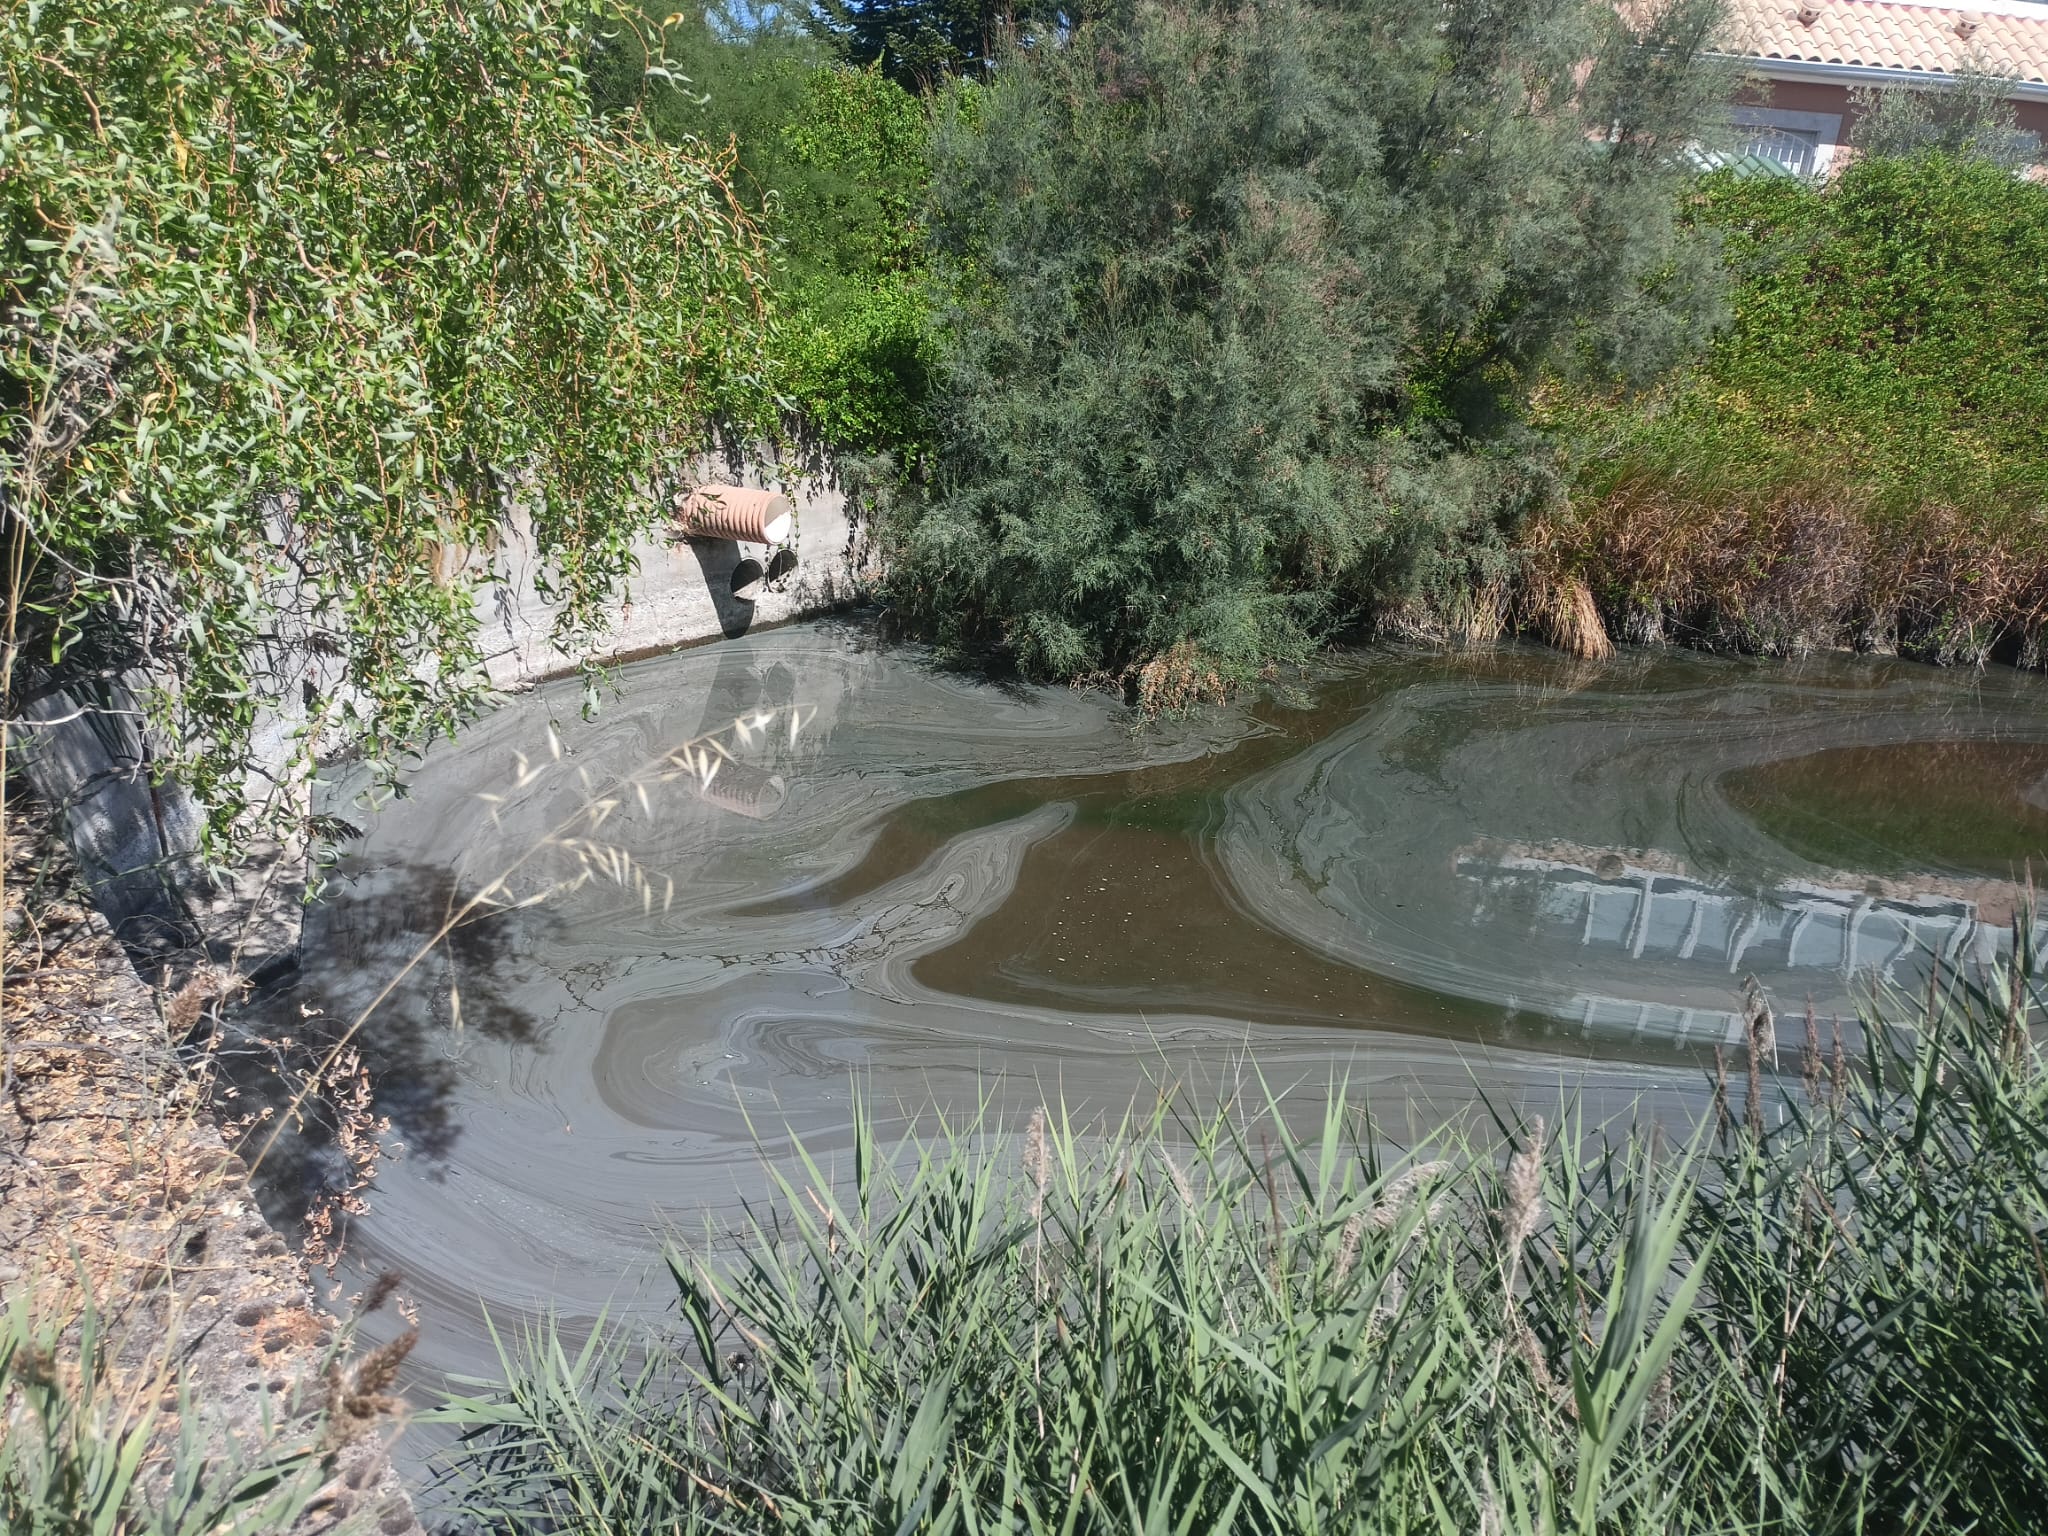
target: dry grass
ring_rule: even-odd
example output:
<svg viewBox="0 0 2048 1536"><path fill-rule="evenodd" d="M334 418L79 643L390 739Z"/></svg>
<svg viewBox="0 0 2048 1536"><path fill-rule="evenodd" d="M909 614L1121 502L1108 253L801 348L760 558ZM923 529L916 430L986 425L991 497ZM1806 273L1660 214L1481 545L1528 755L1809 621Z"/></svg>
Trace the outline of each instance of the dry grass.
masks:
<svg viewBox="0 0 2048 1536"><path fill-rule="evenodd" d="M1506 584L1499 581L1488 581L1461 592L1451 606L1448 618L1449 629L1454 642L1465 648L1481 648L1497 643L1507 632L1513 620L1513 597Z"/></svg>
<svg viewBox="0 0 2048 1536"><path fill-rule="evenodd" d="M1981 662L1999 650L2038 665L2042 635L2048 630L2048 519L1997 521L1961 507L1934 503L1898 513L1839 486L1790 487L1753 499L1703 495L1645 476L1534 525L1524 541L1533 567L1582 571L1600 610L1622 635L1776 654L1826 647L1852 647L1913 655L1940 662ZM1563 604L1539 584L1533 605L1545 634L1577 653L1573 624L1558 617Z"/></svg>
<svg viewBox="0 0 2048 1536"><path fill-rule="evenodd" d="M1182 640L1136 669L1133 680L1136 703L1148 714L1181 714L1201 703L1223 703L1232 691L1225 673L1190 640Z"/></svg>
<svg viewBox="0 0 2048 1536"><path fill-rule="evenodd" d="M1540 560L1533 562L1523 582L1521 600L1530 625L1552 645L1581 660L1602 660L1612 655L1614 648L1590 588L1582 575Z"/></svg>
<svg viewBox="0 0 2048 1536"><path fill-rule="evenodd" d="M108 1532L335 1531L352 1509L413 1528L376 1434L393 1423L384 1413L362 1421L350 1444L323 1447L319 1382L328 1363L344 1359L346 1328L311 1307L304 1269L255 1212L241 1159L228 1151L208 1111L205 1063L195 1072L172 1051L170 1030L189 1035L238 987L232 978L204 970L177 991L153 998L100 921L79 902L61 846L18 815L8 837L4 1027L9 1079L0 1109L0 1528L48 1536ZM245 1475L266 1467L279 1475L237 1492Z"/></svg>

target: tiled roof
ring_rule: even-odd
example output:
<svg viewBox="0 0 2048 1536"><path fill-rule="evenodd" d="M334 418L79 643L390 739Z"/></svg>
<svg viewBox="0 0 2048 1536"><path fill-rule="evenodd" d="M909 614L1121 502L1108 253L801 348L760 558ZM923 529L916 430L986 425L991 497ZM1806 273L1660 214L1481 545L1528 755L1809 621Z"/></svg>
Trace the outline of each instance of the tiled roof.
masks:
<svg viewBox="0 0 2048 1536"><path fill-rule="evenodd" d="M2048 85L2048 10L2028 11L2017 5L1963 9L1868 0L1729 0L1726 36L1731 52L1767 63L1774 60L1821 64L1851 65L1915 73L1948 74L1962 68L2007 75L2034 85Z"/></svg>

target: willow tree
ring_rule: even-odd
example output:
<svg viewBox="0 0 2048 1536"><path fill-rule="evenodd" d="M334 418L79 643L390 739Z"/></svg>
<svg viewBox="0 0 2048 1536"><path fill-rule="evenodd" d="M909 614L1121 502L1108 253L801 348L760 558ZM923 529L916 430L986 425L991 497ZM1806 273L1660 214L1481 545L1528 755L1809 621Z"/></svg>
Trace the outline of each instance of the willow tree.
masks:
<svg viewBox="0 0 2048 1536"><path fill-rule="evenodd" d="M1673 217L1688 144L1709 127L1723 82L1706 60L1712 0L1683 0L1629 23L1603 0L1137 0L1109 18L1015 48L939 138L934 193L934 256L951 301L931 473L893 523L896 601L954 648L1005 653L1034 675L1123 674L1165 654L1202 676L1244 676L1272 658L1299 655L1332 624L1365 605L1442 593L1499 567L1516 521L1551 491L1551 454L1525 423L1528 391L1545 369L1646 378L1687 347L1714 309L1710 254L1685 244Z"/></svg>
<svg viewBox="0 0 2048 1536"><path fill-rule="evenodd" d="M530 512L566 629L590 625L629 566L631 537L652 517L651 471L704 443L712 421L763 410L764 252L728 191L724 160L653 138L634 114L593 114L581 67L611 16L578 0L48 0L0 7L0 484L11 563L6 662L13 704L47 683L96 673L146 679L168 758L226 827L240 809L257 712L282 689L277 646L287 630L330 661L292 772L303 772L316 745L352 741L386 759L461 716L483 687L476 578L451 570L450 551L493 543L512 487Z"/></svg>

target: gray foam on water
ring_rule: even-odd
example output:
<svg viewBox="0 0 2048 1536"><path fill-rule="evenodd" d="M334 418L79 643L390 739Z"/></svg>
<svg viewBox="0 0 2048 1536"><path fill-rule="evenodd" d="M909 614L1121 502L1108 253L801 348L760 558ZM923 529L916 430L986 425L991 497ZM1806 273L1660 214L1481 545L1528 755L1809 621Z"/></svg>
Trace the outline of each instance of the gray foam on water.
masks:
<svg viewBox="0 0 2048 1536"><path fill-rule="evenodd" d="M1713 795L1727 765L1854 740L1978 732L2043 739L2035 692L1968 689L1864 668L1787 670L1682 659L1635 660L1590 676L1553 657L1513 651L1483 662L1372 654L1333 668L1318 686L1322 713L1253 705L1140 728L1101 694L974 683L844 624L795 627L635 666L589 722L572 687L517 698L420 764L406 796L376 813L309 922L304 979L269 1009L351 1018L409 956L448 905L487 883L594 795L618 795L602 840L626 851L672 905L604 880L457 932L371 1017L362 1042L406 1157L386 1168L351 1236L345 1287L394 1266L421 1310L421 1371L490 1372L483 1308L505 1323L550 1307L572 1320L664 1299L649 1277L663 1225L694 1231L766 1188L760 1165L798 1135L827 1158L844 1146L856 1088L888 1119L987 1101L1010 1121L1057 1094L1086 1114L1114 1114L1169 1082L1205 1095L1241 1079L1250 1057L1309 1112L1332 1071L1348 1071L1389 1137L1407 1141L1490 1101L1547 1112L1572 1092L1590 1114L1683 1114L1700 1101L1699 1059L1673 1053L1637 1011L1730 1008L1729 938L1671 936L1682 893L1775 914L1774 894L1842 873L1787 859ZM689 737L766 710L777 715L706 795L677 779L639 796L620 786ZM1123 926L1104 959L1088 957L1048 909L1081 886ZM312 1149L269 1170L280 1207L328 1171ZM520 896L573 872L574 851L551 847L512 879ZM1629 1011L1618 1019L1574 1014L1582 994ZM1621 910L1650 881L1648 917ZM1179 807L1157 828L1131 810ZM1760 964L1787 933L1745 949ZM519 752L538 770L515 788ZM1798 940L1820 945L1817 910Z"/></svg>
<svg viewBox="0 0 2048 1536"><path fill-rule="evenodd" d="M1578 1023L1586 1032L1734 1043L1741 1032L1730 994L1753 974L1788 1008L1809 999L1823 1013L1850 1014L1879 987L1919 985L1934 954L1956 964L1982 963L2010 949L2015 882L1933 862L1879 873L1820 860L1780 841L1728 789L1759 768L1854 750L1882 770L1886 750L1936 742L1981 774L1983 749L2027 747L2028 772L2048 770L2048 699L2036 678L1825 658L1790 667L1662 655L1586 671L1444 677L1399 690L1348 727L1231 790L1219 852L1242 912L1350 965ZM1843 775L1829 809L1846 818L1884 786ZM2038 793L2036 784L1980 787L1982 816L2002 815L1995 792ZM2015 827L2009 869L2017 875L2031 850Z"/></svg>

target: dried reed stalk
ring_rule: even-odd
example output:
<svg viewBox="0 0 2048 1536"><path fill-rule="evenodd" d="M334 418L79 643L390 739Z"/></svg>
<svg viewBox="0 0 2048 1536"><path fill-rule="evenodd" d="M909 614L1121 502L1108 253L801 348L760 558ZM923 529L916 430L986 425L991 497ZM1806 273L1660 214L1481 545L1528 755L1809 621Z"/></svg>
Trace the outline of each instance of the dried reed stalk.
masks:
<svg viewBox="0 0 2048 1536"><path fill-rule="evenodd" d="M1551 588L1544 612L1544 631L1552 643L1569 654L1584 660L1604 660L1613 655L1614 649L1590 588L1582 576L1573 575L1557 583Z"/></svg>
<svg viewBox="0 0 2048 1536"><path fill-rule="evenodd" d="M1744 1018L1747 1046L1747 1089L1746 1122L1753 1137L1763 1134L1763 1101L1762 1062L1766 1054L1771 1055L1775 1066L1776 1048L1775 1014L1754 976L1745 978Z"/></svg>
<svg viewBox="0 0 2048 1536"><path fill-rule="evenodd" d="M1504 1180L1500 1220L1505 1288L1509 1310L1514 1309L1514 1287L1520 1271L1524 1246L1545 1215L1541 1187L1543 1146L1546 1131L1545 1120L1539 1116L1530 1121L1527 1140L1511 1157Z"/></svg>

